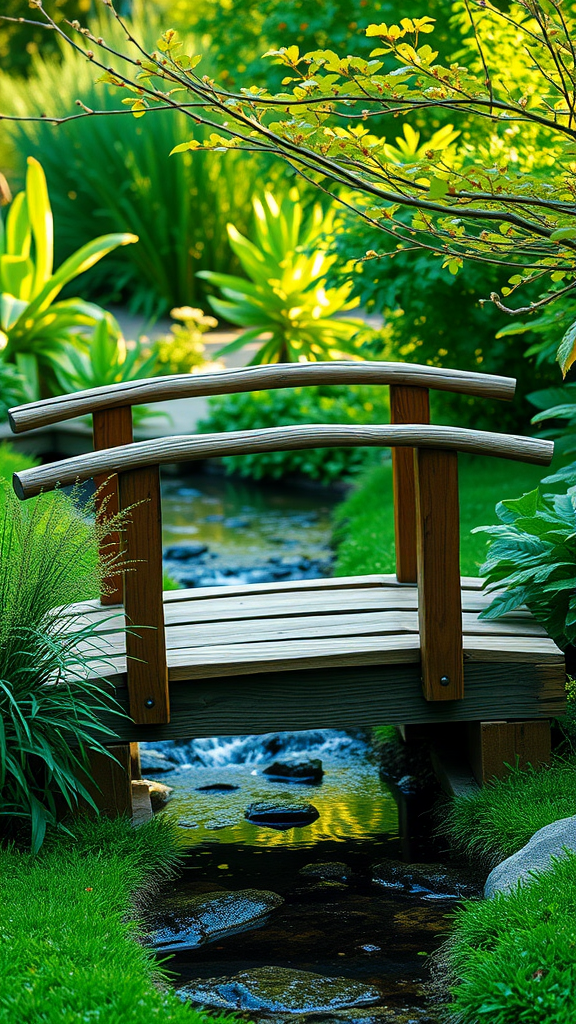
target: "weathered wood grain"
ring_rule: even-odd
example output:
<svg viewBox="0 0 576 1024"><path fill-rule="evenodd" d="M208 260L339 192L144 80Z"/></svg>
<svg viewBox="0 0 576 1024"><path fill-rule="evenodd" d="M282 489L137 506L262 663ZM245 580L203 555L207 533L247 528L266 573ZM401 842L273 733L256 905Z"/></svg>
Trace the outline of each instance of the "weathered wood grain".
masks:
<svg viewBox="0 0 576 1024"><path fill-rule="evenodd" d="M392 448L396 572L398 581L404 583L417 582L416 508L414 462L414 450L407 448ZM390 418L392 424L429 424L430 418L429 389L402 385L391 385L390 390Z"/></svg>
<svg viewBox="0 0 576 1024"><path fill-rule="evenodd" d="M121 473L119 477L120 509L131 509L126 528L125 543L130 565L124 573L124 607L129 628L126 634L126 648L128 660L128 683L130 695L130 714L137 723L166 723L170 718L162 593L162 544L159 472L157 468L144 468Z"/></svg>
<svg viewBox="0 0 576 1024"><path fill-rule="evenodd" d="M105 409L184 398L303 386L334 384L391 384L415 386L496 399L509 400L513 399L516 383L513 378L413 364L351 361L280 364L226 370L208 374L187 374L124 382L15 407L8 412L11 429L17 433Z"/></svg>
<svg viewBox="0 0 576 1024"><path fill-rule="evenodd" d="M173 463L203 460L209 458L266 452L317 448L371 446L443 449L497 457L547 466L553 457L554 445L549 441L446 426L379 425L373 426L309 424L299 424L265 429L163 438L81 455L13 474L13 486L19 498L27 498L56 487L84 481L98 474L116 473Z"/></svg>
<svg viewBox="0 0 576 1024"><path fill-rule="evenodd" d="M506 721L476 722L469 723L467 730L470 762L478 782L481 786L493 778L504 778L515 766L523 768L530 764L535 767L549 763L551 752L550 722L546 719L510 722Z"/></svg>
<svg viewBox="0 0 576 1024"><path fill-rule="evenodd" d="M169 725L135 726L111 716L106 720L124 741L154 741L218 735L229 735L315 728L371 727L375 721L403 724L479 721L510 719L545 718L561 714L565 706L564 677L558 666L532 665L509 663L504 666L470 664L465 666L465 696L461 701L428 703L421 693L419 665L399 665L383 667L309 670L282 675L273 671L244 677L240 683L234 675L221 679L169 684L172 719ZM127 691L118 687L116 697L127 709Z"/></svg>
<svg viewBox="0 0 576 1024"><path fill-rule="evenodd" d="M93 444L95 451L133 443L132 410L130 406L98 411L93 414ZM117 514L119 510L118 485L118 478L116 474L104 474L94 477L96 492L96 514L105 520ZM102 605L112 605L121 604L123 599L123 584L122 573L108 579L106 590L101 595ZM101 551L103 557L120 556L121 538L119 532L112 532L106 539Z"/></svg>
<svg viewBox="0 0 576 1024"><path fill-rule="evenodd" d="M462 615L460 577L458 473L457 456L454 452L421 449L415 451L417 552L418 574L418 605L420 640L422 661L422 685L426 699L437 701L461 699L463 695Z"/></svg>

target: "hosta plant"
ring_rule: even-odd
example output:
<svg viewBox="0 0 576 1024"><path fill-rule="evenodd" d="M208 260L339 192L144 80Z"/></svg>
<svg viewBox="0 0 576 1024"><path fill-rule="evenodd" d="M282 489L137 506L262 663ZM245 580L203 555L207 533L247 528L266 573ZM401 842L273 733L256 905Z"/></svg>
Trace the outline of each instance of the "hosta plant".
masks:
<svg viewBox="0 0 576 1024"><path fill-rule="evenodd" d="M555 452L563 458L574 459L560 468L553 474L544 478L543 483L572 482L576 479L576 383L570 383L554 388L550 388L535 392L528 396L531 402L540 410L532 420L533 424L544 424L544 429L539 436L555 440ZM549 421L557 421L555 425Z"/></svg>
<svg viewBox="0 0 576 1024"><path fill-rule="evenodd" d="M544 494L537 488L517 499L501 501L495 508L502 525L479 527L474 532L485 532L491 539L486 560L479 572L486 578L486 589L502 591L482 614L482 618L496 618L524 603L562 649L576 645L576 476L571 485L564 494Z"/></svg>
<svg viewBox="0 0 576 1024"><path fill-rule="evenodd" d="M122 528L121 518L91 525L83 515L76 497L57 492L26 503L19 502L7 481L0 480L0 834L12 835L26 829L33 852L40 849L48 826L58 826L63 811L76 807L81 799L94 808L94 803L86 788L89 751L107 752L102 744L115 735L98 721L98 712L111 706L98 675L105 675L106 651L103 636L66 606L98 594L108 573L118 566L114 558L98 558L98 545L107 531Z"/></svg>
<svg viewBox="0 0 576 1024"><path fill-rule="evenodd" d="M223 298L209 298L212 309L223 319L247 329L234 341L220 350L219 355L230 353L257 339L266 337L250 364L326 360L345 353L360 355L356 337L364 325L361 320L339 319L335 316L358 305L358 299L350 300L351 282L330 289L324 286L326 276L337 257L327 252L327 237L332 230L334 217L332 210L326 214L318 204L307 218L294 188L279 204L271 193L265 192L263 203L257 198L253 199L255 240L246 239L231 223L227 227L230 244L249 280L227 274L203 271L198 275L220 289Z"/></svg>
<svg viewBox="0 0 576 1024"><path fill-rule="evenodd" d="M48 390L54 390L56 368L77 341L89 337L94 326L106 315L100 307L77 298L56 300L64 287L118 246L137 241L137 236L125 233L104 235L83 246L53 271L53 218L44 173L39 161L28 157L25 189L16 195L9 207L5 222L0 217L0 351L3 362L14 365L26 381L26 396L29 401L41 398L40 387L41 376Z"/></svg>

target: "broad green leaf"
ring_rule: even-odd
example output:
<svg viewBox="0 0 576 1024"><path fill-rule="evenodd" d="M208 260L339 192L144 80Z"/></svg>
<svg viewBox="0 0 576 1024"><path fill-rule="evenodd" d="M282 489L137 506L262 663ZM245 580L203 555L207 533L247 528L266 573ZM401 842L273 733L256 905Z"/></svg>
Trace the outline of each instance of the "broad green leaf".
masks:
<svg viewBox="0 0 576 1024"><path fill-rule="evenodd" d="M550 241L560 241L566 239L572 239L576 238L576 227L562 227L553 231L550 235Z"/></svg>
<svg viewBox="0 0 576 1024"><path fill-rule="evenodd" d="M428 198L433 201L443 198L449 192L449 185L445 180L434 176L431 181L428 193Z"/></svg>
<svg viewBox="0 0 576 1024"><path fill-rule="evenodd" d="M2 292L7 293L23 301L28 301L30 297L34 274L34 264L28 256L6 254L0 257L0 282Z"/></svg>
<svg viewBox="0 0 576 1024"><path fill-rule="evenodd" d="M576 320L568 329L565 334L559 347L556 357L562 371L564 378L571 367L576 360Z"/></svg>
<svg viewBox="0 0 576 1024"><path fill-rule="evenodd" d="M25 321L32 320L41 312L47 309L65 285L83 272L87 270L108 253L119 246L133 243L139 240L136 235L125 233L102 236L85 245L63 263L56 273L51 277L29 305L19 321L14 325L15 329L27 330Z"/></svg>
<svg viewBox="0 0 576 1024"><path fill-rule="evenodd" d="M22 191L15 196L10 208L6 221L5 252L10 255L27 257L30 255L31 231L26 193Z"/></svg>
<svg viewBox="0 0 576 1024"><path fill-rule="evenodd" d="M34 240L35 272L32 293L33 297L37 294L52 275L53 263L53 219L44 172L39 162L32 157L28 157L26 179L26 196L31 228Z"/></svg>

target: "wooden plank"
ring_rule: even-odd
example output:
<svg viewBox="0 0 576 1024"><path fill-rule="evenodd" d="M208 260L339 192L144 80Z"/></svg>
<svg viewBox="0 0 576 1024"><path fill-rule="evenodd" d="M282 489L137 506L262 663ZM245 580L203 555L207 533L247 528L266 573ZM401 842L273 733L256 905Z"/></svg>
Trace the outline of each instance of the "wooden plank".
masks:
<svg viewBox="0 0 576 1024"><path fill-rule="evenodd" d="M347 638L351 637L414 634L418 633L418 612L393 612L385 611L355 614L323 615L251 620L248 624L243 620L211 623L192 623L166 626L166 646L168 650L179 647L189 649L216 645L338 637ZM487 622L478 619L476 615L465 613L463 617L463 635L486 637L496 636L521 637L540 637L548 639L542 627L531 619ZM121 652L125 647L124 631L103 628L97 632L105 642L107 651Z"/></svg>
<svg viewBox="0 0 576 1024"><path fill-rule="evenodd" d="M504 778L515 766L523 768L529 765L536 766L549 763L551 752L550 724L548 720L538 719L526 721L482 721L468 724L469 754L476 781L481 785L493 778Z"/></svg>
<svg viewBox="0 0 576 1024"><path fill-rule="evenodd" d="M377 588L361 590L326 593L314 592L295 598L288 594L252 595L220 599L216 597L192 602L165 602L165 620L168 625L184 624L188 622L210 622L294 616L301 617L327 612L335 614L339 613L379 611L417 611L418 599L415 588L397 589L383 592ZM482 592L464 591L462 595L462 607L467 612L481 612L491 603L492 597ZM88 602L64 613L72 618L87 609L85 613L86 622L110 617L110 612ZM529 613L522 611L507 613L506 620L529 619Z"/></svg>
<svg viewBox="0 0 576 1024"><path fill-rule="evenodd" d="M130 770L130 748L128 744L115 744L107 748L116 760L95 751L89 752L89 770L91 778L82 777L82 782L92 797L100 813L113 817L132 814ZM83 800L81 806L82 813L93 813Z"/></svg>
<svg viewBox="0 0 576 1024"><path fill-rule="evenodd" d="M119 475L120 508L131 510L125 536L126 550L131 564L124 573L124 605L127 621L130 625L126 638L130 700L130 714L136 723L166 723L170 717L168 692L162 588L162 538L159 470L155 468L133 470Z"/></svg>
<svg viewBox="0 0 576 1024"><path fill-rule="evenodd" d="M392 362L329 361L331 362L280 364L223 370L216 373L175 375L123 382L19 406L8 411L11 430L17 433L82 415L116 407L208 395L238 393L274 388L334 384L403 384L505 400L513 399L516 382L513 378L416 364Z"/></svg>
<svg viewBox="0 0 576 1024"><path fill-rule="evenodd" d="M397 580L402 583L417 583L416 520L416 507L414 461L414 449L392 448L396 569ZM429 392L427 388L400 385L391 385L390 390L390 418L392 423L413 423L428 424L430 420Z"/></svg>
<svg viewBox="0 0 576 1024"><path fill-rule="evenodd" d="M338 638L273 642L229 644L191 648L168 649L168 676L171 681L211 678L233 674L237 676L265 672L272 668L279 673L286 673L290 676L305 669L315 668L411 664L420 664L419 638L415 633L389 636ZM516 641L510 640L504 652L497 657L492 650L492 638L465 637L464 641L465 661L490 665L503 672L505 665L517 663L549 665L564 675L564 659L552 641L538 638L520 638ZM125 660L122 655L111 654L104 671L101 661L96 664L93 675L111 679L125 672Z"/></svg>
<svg viewBox="0 0 576 1024"><path fill-rule="evenodd" d="M451 452L417 449L414 458L416 477L416 505L418 568L418 605L422 662L422 683L425 699L442 701L462 699L463 690L462 617L459 560L459 512L457 455Z"/></svg>
<svg viewBox="0 0 576 1024"><path fill-rule="evenodd" d="M162 438L80 455L15 473L12 480L15 493L22 499L66 485L87 480L98 474L117 473L174 463L204 460L210 458L268 452L309 450L313 448L372 447L401 447L481 454L540 465L550 465L555 447L550 441L455 427L420 425L362 425L298 424L294 425L222 433Z"/></svg>
<svg viewBox="0 0 576 1024"><path fill-rule="evenodd" d="M444 792L451 797L466 797L473 796L478 790L479 786L465 757L459 756L444 745L440 746L433 744L430 749L431 759L435 774Z"/></svg>
<svg viewBox="0 0 576 1024"><path fill-rule="evenodd" d="M115 409L96 411L93 415L93 444L95 450L107 449L133 442L132 413L131 407L122 407ZM103 474L95 477L94 481L96 489L96 514L105 520L117 514L119 510L118 479L116 474L109 475ZM101 602L104 606L121 604L123 600L123 575L120 573L108 580L105 592L101 593ZM113 532L107 537L101 553L104 557L119 556L121 548L121 538L119 533Z"/></svg>
<svg viewBox="0 0 576 1024"><path fill-rule="evenodd" d="M565 706L564 676L556 666L511 664L505 666L469 664L465 666L465 697L459 702L427 702L421 693L419 665L400 665L368 668L326 669L297 672L284 676L275 671L243 677L240 685L235 675L220 679L170 684L172 719L170 725L138 726L110 716L106 719L125 741L154 741L218 735L232 735L315 728L371 727L376 720L396 724L482 721L519 718L523 719L554 716L562 713ZM115 696L127 708L127 689L118 688Z"/></svg>

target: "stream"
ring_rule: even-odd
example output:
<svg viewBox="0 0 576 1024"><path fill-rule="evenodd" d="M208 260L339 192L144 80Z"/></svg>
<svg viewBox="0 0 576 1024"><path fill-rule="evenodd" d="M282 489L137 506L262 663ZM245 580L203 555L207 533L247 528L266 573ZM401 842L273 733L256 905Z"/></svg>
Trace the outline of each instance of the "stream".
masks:
<svg viewBox="0 0 576 1024"><path fill-rule="evenodd" d="M430 839L429 803L423 807L408 775L391 787L384 779L380 759L367 734L360 730L310 730L302 732L141 744L142 776L171 788L169 809L178 823L187 854L181 877L160 890L146 914L148 941L169 968L171 980L183 999L210 1010L234 1012L247 1021L313 1024L436 1024L427 960L445 938L457 899L478 894L477 882L467 871L446 864ZM335 499L330 495L198 475L163 480L165 566L181 587L324 576L331 572L330 513Z"/></svg>

